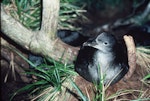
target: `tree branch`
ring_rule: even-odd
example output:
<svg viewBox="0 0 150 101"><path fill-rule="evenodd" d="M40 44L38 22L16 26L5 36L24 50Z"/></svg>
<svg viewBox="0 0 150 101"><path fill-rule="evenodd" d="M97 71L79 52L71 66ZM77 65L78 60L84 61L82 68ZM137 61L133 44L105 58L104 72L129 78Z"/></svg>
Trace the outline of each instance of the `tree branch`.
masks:
<svg viewBox="0 0 150 101"><path fill-rule="evenodd" d="M127 48L128 56L129 72L128 70L128 72L125 76L124 78L127 79L129 79L133 74L136 68L136 50L134 41L132 36L128 36L126 35L123 37Z"/></svg>
<svg viewBox="0 0 150 101"><path fill-rule="evenodd" d="M42 11L43 9L42 14L42 18L41 31L43 31L45 32L41 34L48 34L48 35L51 39L55 39L56 36L55 32L56 34L58 20L59 12L59 2L60 2L59 0L55 0L51 1L51 2L47 0L43 0L43 6Z"/></svg>
<svg viewBox="0 0 150 101"><path fill-rule="evenodd" d="M5 35L9 37L23 47L26 47L24 48L29 49L29 45L31 41L31 38L34 33L35 32L33 32L30 30L26 28L21 24L14 19L10 16L5 13L2 3L1 5L1 30L4 34L5 32Z"/></svg>
<svg viewBox="0 0 150 101"><path fill-rule="evenodd" d="M41 30L39 31L34 31L34 32L30 30L25 28L25 27L10 16L6 14L3 8L3 6L1 3L1 26L2 24L1 30L4 34L13 40L18 44L24 48L28 50L34 52L32 53L40 54L46 57L50 57L56 60L60 60L61 58L62 62L65 62L72 63L74 60L78 52L79 48L72 47L64 43L56 37L55 38L55 33L57 29L57 25L59 6L59 2L58 0L53 2L47 3L48 2L47 0L43 0L43 6L42 23ZM54 8L53 7L55 6L54 10L50 8ZM52 5L54 6L49 6ZM52 10L47 10L50 9ZM56 13L58 14L53 14ZM52 12L53 11L55 12Z"/></svg>

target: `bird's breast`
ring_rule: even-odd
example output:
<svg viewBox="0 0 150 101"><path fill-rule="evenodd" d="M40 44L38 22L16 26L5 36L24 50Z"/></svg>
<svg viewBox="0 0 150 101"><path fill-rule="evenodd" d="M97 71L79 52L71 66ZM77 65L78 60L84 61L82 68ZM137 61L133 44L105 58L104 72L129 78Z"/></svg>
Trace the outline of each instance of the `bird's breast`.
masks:
<svg viewBox="0 0 150 101"><path fill-rule="evenodd" d="M104 53L100 51L97 51L95 55L95 57L96 61L94 62L98 62L97 63L104 71L107 67L108 68L113 65L115 58L114 60L115 57L113 53L111 52Z"/></svg>

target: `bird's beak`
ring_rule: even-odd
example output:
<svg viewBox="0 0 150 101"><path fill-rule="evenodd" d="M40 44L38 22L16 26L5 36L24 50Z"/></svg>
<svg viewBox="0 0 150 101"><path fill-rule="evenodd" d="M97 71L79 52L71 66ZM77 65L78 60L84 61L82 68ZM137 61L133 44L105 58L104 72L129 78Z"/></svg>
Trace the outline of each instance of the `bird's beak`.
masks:
<svg viewBox="0 0 150 101"><path fill-rule="evenodd" d="M83 46L92 46L92 47L97 45L98 44L94 41L92 42L85 42L84 41Z"/></svg>

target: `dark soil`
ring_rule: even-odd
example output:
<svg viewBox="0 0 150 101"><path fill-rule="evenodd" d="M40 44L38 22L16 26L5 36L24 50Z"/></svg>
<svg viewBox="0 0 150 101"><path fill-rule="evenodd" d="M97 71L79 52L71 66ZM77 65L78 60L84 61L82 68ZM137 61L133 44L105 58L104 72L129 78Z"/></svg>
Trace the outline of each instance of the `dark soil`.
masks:
<svg viewBox="0 0 150 101"><path fill-rule="evenodd" d="M2 47L1 50L1 101L9 101L13 94L19 89L23 87L29 83L30 79L31 78L27 78L26 75L23 74L24 70L22 69L28 68L28 64L21 58L16 54L7 48ZM27 92L25 92L23 93L18 95L14 97L13 101L28 101L29 97ZM13 60L13 65L15 69L15 71L13 74L12 65L11 67L10 65ZM12 55L14 57L14 61L12 57ZM7 79L5 79L6 77L7 75Z"/></svg>

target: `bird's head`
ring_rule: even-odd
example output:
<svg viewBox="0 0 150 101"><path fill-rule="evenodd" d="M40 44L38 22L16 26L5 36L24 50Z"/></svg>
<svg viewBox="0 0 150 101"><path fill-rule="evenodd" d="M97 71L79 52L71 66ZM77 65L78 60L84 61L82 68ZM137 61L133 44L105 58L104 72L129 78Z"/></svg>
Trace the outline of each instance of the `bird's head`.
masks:
<svg viewBox="0 0 150 101"><path fill-rule="evenodd" d="M117 43L116 39L113 35L109 33L104 32L100 34L94 38L89 39L88 41L83 44L83 46L87 46L95 48L103 52L108 52L112 51L112 50Z"/></svg>

